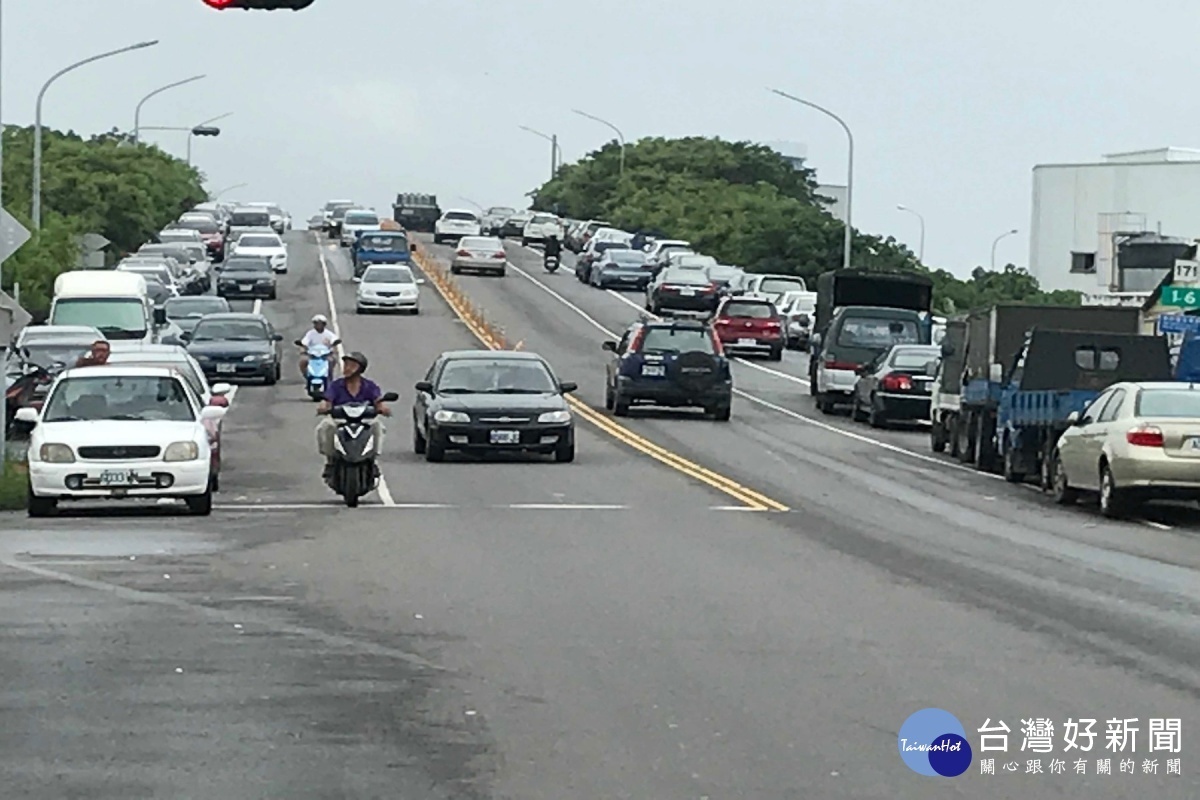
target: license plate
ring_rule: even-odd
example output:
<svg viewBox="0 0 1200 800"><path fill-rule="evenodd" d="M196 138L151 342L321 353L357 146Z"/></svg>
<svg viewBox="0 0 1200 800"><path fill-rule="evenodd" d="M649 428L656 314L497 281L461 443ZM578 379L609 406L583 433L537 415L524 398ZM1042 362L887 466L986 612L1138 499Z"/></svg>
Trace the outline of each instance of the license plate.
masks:
<svg viewBox="0 0 1200 800"><path fill-rule="evenodd" d="M215 370L219 373L236 373L236 365L232 364L218 364Z"/></svg>
<svg viewBox="0 0 1200 800"><path fill-rule="evenodd" d="M695 289L681 289L681 295L690 297L695 295Z"/></svg>
<svg viewBox="0 0 1200 800"><path fill-rule="evenodd" d="M665 367L662 365L643 365L642 370L642 375L650 377L660 377L665 375Z"/></svg>
<svg viewBox="0 0 1200 800"><path fill-rule="evenodd" d="M99 475L100 483L105 486L116 486L127 485L130 481L130 473L119 471L104 471Z"/></svg>
<svg viewBox="0 0 1200 800"><path fill-rule="evenodd" d="M1186 442L1187 449L1196 450L1200 450L1200 437L1190 437Z"/></svg>
<svg viewBox="0 0 1200 800"><path fill-rule="evenodd" d="M242 291L252 291L254 287L252 284L241 284L238 288Z"/></svg>
<svg viewBox="0 0 1200 800"><path fill-rule="evenodd" d="M490 443L498 445L507 445L518 444L520 440L520 435L518 431L494 430L490 432Z"/></svg>
<svg viewBox="0 0 1200 800"><path fill-rule="evenodd" d="M737 343L741 346L753 346L757 344L756 340L752 338L740 338Z"/></svg>

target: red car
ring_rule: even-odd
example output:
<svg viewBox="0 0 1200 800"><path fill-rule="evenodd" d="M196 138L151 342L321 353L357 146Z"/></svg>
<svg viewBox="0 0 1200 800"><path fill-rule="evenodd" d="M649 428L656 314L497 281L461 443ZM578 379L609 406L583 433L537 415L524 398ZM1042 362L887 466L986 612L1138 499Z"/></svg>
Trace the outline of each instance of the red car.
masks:
<svg viewBox="0 0 1200 800"><path fill-rule="evenodd" d="M771 361L781 361L786 341L783 328L783 320L773 303L768 301L741 297L732 297L724 300L718 308L713 320L713 326L726 352L766 353Z"/></svg>

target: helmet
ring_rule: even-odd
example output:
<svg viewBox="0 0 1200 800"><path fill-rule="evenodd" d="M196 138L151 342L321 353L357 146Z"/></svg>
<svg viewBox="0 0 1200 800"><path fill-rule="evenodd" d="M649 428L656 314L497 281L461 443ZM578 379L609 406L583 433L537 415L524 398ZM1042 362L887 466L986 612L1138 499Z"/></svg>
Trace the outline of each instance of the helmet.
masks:
<svg viewBox="0 0 1200 800"><path fill-rule="evenodd" d="M327 317L322 314L318 314L313 316L311 320L312 324L323 323L327 323L328 321Z"/></svg>
<svg viewBox="0 0 1200 800"><path fill-rule="evenodd" d="M354 351L343 355L343 361L348 360L358 363L360 367L359 374L364 374L368 368L369 362L367 357L361 351Z"/></svg>

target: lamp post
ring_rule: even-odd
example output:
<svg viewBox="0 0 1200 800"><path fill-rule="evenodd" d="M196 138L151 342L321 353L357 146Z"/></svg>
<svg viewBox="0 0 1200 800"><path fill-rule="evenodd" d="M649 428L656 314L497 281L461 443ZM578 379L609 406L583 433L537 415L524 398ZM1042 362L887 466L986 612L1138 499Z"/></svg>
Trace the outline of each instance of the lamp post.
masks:
<svg viewBox="0 0 1200 800"><path fill-rule="evenodd" d="M903 212L911 213L918 218L920 226L919 245L918 260L923 263L923 257L925 242L925 221L922 215L918 212L902 204L898 204L897 209Z"/></svg>
<svg viewBox="0 0 1200 800"><path fill-rule="evenodd" d="M204 74L198 75L179 81L165 85L154 90L142 98L138 103L135 110L134 131L134 140L135 144L140 144L140 118L141 110L145 103L152 98L168 90L191 83L206 77Z"/></svg>
<svg viewBox="0 0 1200 800"><path fill-rule="evenodd" d="M850 128L843 119L828 109L807 100L786 93L776 89L768 89L773 93L785 98L813 109L831 118L841 126L847 137L848 145L846 203L843 262L843 268L849 268L851 264L852 234L852 210L854 159L854 139Z"/></svg>
<svg viewBox="0 0 1200 800"><path fill-rule="evenodd" d="M616 133L621 147L620 154L619 176L623 177L625 165L625 157L626 141L623 133L611 122L577 109L572 109L572 112L576 114L597 122L608 127Z"/></svg>
<svg viewBox="0 0 1200 800"><path fill-rule="evenodd" d="M547 140L551 143L551 180L556 175L557 171L562 162L561 151L556 134L547 134L527 126L519 125L520 129Z"/></svg>
<svg viewBox="0 0 1200 800"><path fill-rule="evenodd" d="M223 195L231 191L248 187L251 184L245 183L239 183L227 187L215 193L210 193L210 200L214 201L218 199Z"/></svg>
<svg viewBox="0 0 1200 800"><path fill-rule="evenodd" d="M483 206L475 201L467 197L463 196L458 196L457 199L461 200L477 208L481 213L485 210Z"/></svg>
<svg viewBox="0 0 1200 800"><path fill-rule="evenodd" d="M1019 232L1018 229L1013 229L997 236L993 242L991 250L991 270L995 272L996 266L996 254L997 246L1001 240L1009 236L1015 235Z"/></svg>
<svg viewBox="0 0 1200 800"><path fill-rule="evenodd" d="M44 97L50 86L58 79L69 72L96 61L133 51L157 45L159 40L142 42L122 48L102 53L69 65L51 76L40 89L36 102L34 133L33 174L31 213L32 223L35 230L40 228L41 218L42 131L42 109Z"/></svg>

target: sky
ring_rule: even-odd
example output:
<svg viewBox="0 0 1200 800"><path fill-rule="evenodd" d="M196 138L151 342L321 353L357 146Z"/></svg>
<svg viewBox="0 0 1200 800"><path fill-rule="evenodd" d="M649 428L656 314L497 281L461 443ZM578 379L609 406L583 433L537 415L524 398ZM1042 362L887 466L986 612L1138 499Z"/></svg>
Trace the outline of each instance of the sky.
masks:
<svg viewBox="0 0 1200 800"><path fill-rule="evenodd" d="M351 198L385 212L398 191L435 192L443 206L524 205L524 195L549 176L549 144L518 126L557 134L566 160L575 161L614 137L607 128L570 112L575 107L614 122L627 137L707 135L733 140L802 142L822 183L846 182L846 135L830 118L767 92L774 87L824 106L845 119L855 135L854 225L870 233L893 235L917 249L918 219L895 208L902 203L925 217L925 262L961 274L989 261L993 239L1014 227L1021 232L1000 242L998 261L1027 264L1032 167L1039 163L1096 161L1104 153L1169 146L1200 147L1200 105L1195 102L1194 49L1188 44L1200 13L1196 0L1012 0L1001 4L940 0L600 0L591 3L542 0L318 0L305 12L214 11L198 0L3 0L0 114L6 124L31 125L38 89L55 71L88 56L154 38L160 45L90 64L62 77L46 92L43 124L84 133L132 128L137 100L162 85L203 73L207 78L156 96L143 106L142 125L186 127L226 113L220 138L194 140L194 159L212 191L247 182L222 199L277 201L301 224L329 199ZM165 131L144 137L183 158L187 135Z"/></svg>

